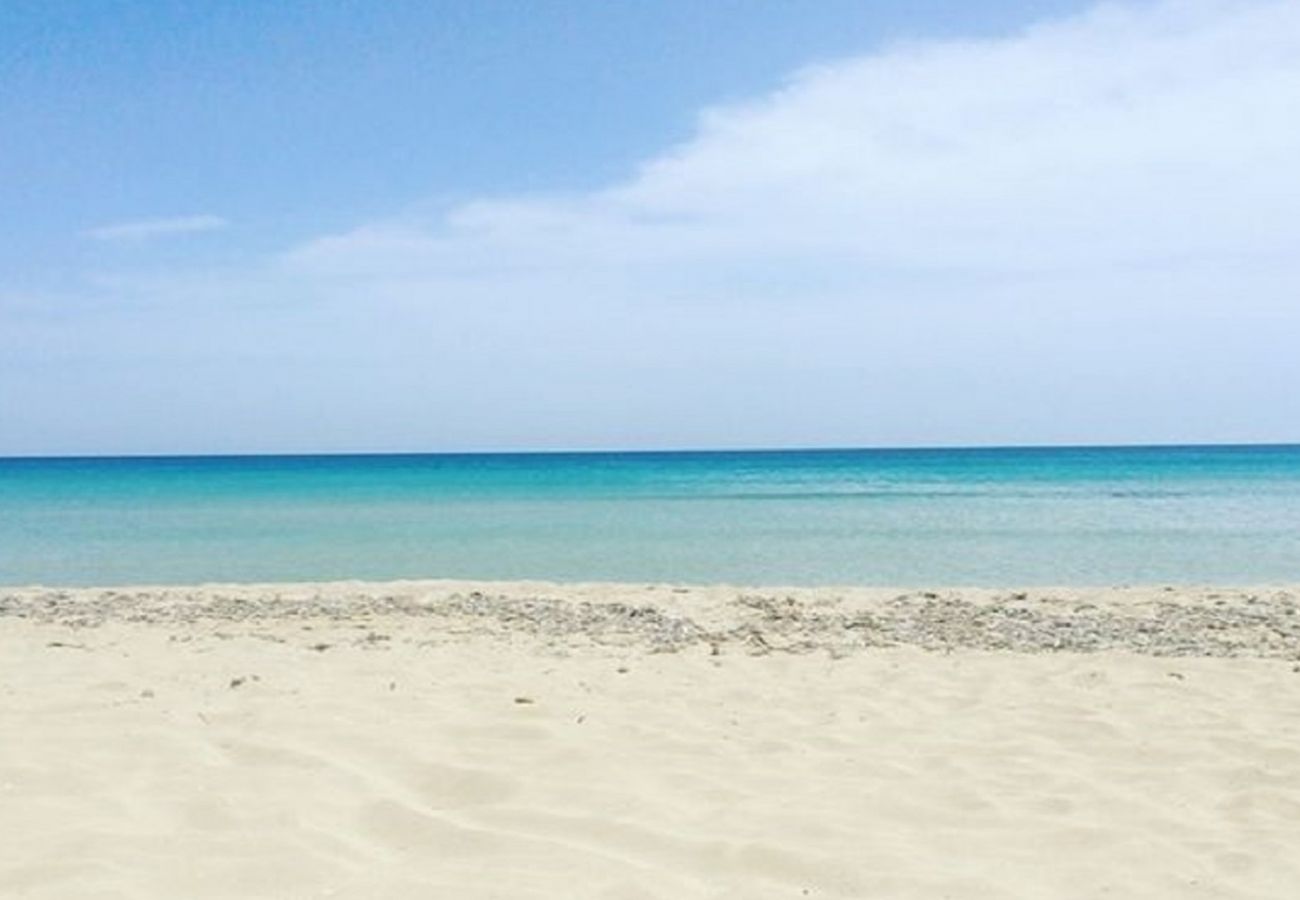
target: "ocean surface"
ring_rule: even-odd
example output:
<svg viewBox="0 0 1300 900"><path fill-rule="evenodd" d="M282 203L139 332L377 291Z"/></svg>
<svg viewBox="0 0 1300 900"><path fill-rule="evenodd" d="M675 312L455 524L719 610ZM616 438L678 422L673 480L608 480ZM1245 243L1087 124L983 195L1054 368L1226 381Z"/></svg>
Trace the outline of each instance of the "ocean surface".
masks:
<svg viewBox="0 0 1300 900"><path fill-rule="evenodd" d="M548 579L763 584L980 585L1300 582L1300 446L1213 447L1064 448L525 454L0 459L0 584L64 585L414 578Z"/></svg>

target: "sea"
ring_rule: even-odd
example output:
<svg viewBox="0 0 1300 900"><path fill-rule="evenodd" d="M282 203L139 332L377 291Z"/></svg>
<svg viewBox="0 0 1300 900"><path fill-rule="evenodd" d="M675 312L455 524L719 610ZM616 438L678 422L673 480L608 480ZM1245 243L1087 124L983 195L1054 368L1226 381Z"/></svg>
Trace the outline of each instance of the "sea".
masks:
<svg viewBox="0 0 1300 900"><path fill-rule="evenodd" d="M352 455L0 459L0 584L55 586L431 578L809 585L986 586L1300 583L1300 445L1208 446Z"/></svg>

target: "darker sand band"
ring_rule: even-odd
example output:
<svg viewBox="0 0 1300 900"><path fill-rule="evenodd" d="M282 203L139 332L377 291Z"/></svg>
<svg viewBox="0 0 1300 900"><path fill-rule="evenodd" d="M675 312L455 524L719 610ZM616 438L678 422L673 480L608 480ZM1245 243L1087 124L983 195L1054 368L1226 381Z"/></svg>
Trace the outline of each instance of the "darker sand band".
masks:
<svg viewBox="0 0 1300 900"><path fill-rule="evenodd" d="M1292 589L1243 590L1150 588L1146 589L1023 591L924 591L896 593L874 589L837 593L828 589L776 591L610 586L608 601L597 584L576 595L565 585L476 586L472 583L408 582L389 585L307 585L137 589L15 590L0 594L0 616L81 628L113 623L180 625L207 622L248 629L283 620L326 620L336 624L414 618L446 634L526 636L561 645L639 646L657 652L741 650L752 653L825 651L837 655L879 648L911 646L933 651L972 650L1029 653L1123 651L1156 656L1281 658L1300 660L1300 593Z"/></svg>

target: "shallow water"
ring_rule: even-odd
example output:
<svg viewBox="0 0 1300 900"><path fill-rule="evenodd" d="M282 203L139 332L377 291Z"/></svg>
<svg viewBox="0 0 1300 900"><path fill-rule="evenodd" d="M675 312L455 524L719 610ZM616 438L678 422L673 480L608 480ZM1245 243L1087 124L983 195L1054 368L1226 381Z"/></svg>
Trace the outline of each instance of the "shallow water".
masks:
<svg viewBox="0 0 1300 900"><path fill-rule="evenodd" d="M1260 582L1300 580L1300 446L1060 448L550 454L0 459L0 584L74 584L428 577L772 583L976 584Z"/></svg>

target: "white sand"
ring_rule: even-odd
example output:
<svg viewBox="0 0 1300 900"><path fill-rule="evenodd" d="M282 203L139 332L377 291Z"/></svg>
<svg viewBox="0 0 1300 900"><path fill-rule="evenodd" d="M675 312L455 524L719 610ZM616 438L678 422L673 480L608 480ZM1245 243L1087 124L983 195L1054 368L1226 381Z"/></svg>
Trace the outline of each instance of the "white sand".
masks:
<svg viewBox="0 0 1300 900"><path fill-rule="evenodd" d="M0 897L45 898L737 898L1291 898L1300 896L1300 675L1291 659L1158 657L1128 653L929 652L913 647L761 654L739 641L714 650L707 640L668 654L630 637L548 636L470 617L297 615L74 627L15 615L0 617ZM733 593L622 588L617 596L724 622ZM617 589L547 587L550 596L610 597ZM1131 604L1136 594L1087 594ZM243 590L261 598L284 588Z"/></svg>

